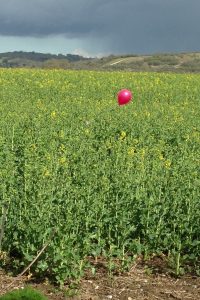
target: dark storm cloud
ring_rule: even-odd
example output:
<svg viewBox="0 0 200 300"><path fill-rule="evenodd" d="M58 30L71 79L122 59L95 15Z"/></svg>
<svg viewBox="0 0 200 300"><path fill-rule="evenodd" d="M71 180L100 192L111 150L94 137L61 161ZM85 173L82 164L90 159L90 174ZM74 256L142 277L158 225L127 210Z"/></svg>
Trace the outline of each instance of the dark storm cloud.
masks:
<svg viewBox="0 0 200 300"><path fill-rule="evenodd" d="M167 51L200 50L200 0L6 0L8 1L0 0L0 35L11 36L36 36L41 37L51 35L63 34L67 37L74 38L96 38L101 43L105 43L112 52L138 52Z"/></svg>
<svg viewBox="0 0 200 300"><path fill-rule="evenodd" d="M0 1L0 35L25 36L43 36L55 34L64 34L77 37L78 36L87 35L96 30L98 31L98 27L104 26L100 24L98 20L98 10L102 8L107 1L98 0L94 1L90 0L20 0L8 0L4 2L4 0Z"/></svg>

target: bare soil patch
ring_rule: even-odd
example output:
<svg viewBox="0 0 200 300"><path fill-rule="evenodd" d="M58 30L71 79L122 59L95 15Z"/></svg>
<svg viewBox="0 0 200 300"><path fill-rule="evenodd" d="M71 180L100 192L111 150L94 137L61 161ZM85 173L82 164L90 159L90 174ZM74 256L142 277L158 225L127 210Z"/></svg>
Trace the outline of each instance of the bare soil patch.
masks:
<svg viewBox="0 0 200 300"><path fill-rule="evenodd" d="M152 272L150 275L142 264L136 264L128 273L120 274L110 277L104 268L99 267L97 274L94 276L90 274L86 275L84 279L82 279L78 285L74 283L69 286L65 286L62 290L51 284L47 280L43 282L35 282L27 276L25 276L14 282L12 286L10 286L8 290L12 290L18 288L22 288L28 285L40 291L47 296L49 300L62 300L66 299L81 300L118 300L116 299L125 300L174 300L174 299L181 300L196 300L200 299L200 277L192 276L185 276L178 278L174 278L166 273L159 272L159 265L157 269L158 272L154 274ZM6 288L13 282L14 278L5 274L2 270L0 273L0 296L5 292Z"/></svg>

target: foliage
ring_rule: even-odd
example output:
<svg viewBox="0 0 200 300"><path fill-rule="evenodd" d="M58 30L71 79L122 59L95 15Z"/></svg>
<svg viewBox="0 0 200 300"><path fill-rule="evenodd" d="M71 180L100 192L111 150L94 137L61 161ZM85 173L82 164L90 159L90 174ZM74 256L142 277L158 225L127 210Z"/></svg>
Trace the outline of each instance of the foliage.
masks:
<svg viewBox="0 0 200 300"><path fill-rule="evenodd" d="M48 240L54 228L56 232L48 247L31 268L35 275L46 274L61 284L71 278L78 279L83 275L86 268L91 268L95 274L95 265L90 265L88 257L93 257L97 260L102 255L108 263L108 269L112 272L116 257L125 268L130 260L141 254L145 256L162 253L168 256L171 265L177 274L189 265L199 271L200 231L200 204L199 199L200 181L199 174L200 160L200 94L199 75L181 75L148 73L98 72L45 70L1 69L0 74L0 201L3 213L8 208L1 249L13 258L13 264L18 272L30 263ZM117 106L116 95L121 88L127 88L133 91L134 97L132 104L121 107Z"/></svg>
<svg viewBox="0 0 200 300"><path fill-rule="evenodd" d="M37 291L32 289L33 288L24 288L26 289L21 289L10 292L2 296L0 296L0 300L47 300L47 298L41 294L41 293Z"/></svg>
<svg viewBox="0 0 200 300"><path fill-rule="evenodd" d="M90 70L107 70L112 71L121 70L132 71L165 72L177 72L181 73L185 72L196 73L200 73L200 63L199 65L200 56L200 52L176 53L165 53L146 55L127 54L125 55L111 55L104 57L89 58L73 54L48 54L33 52L14 51L12 52L0 53L0 67L11 68L40 68L51 69L55 68L59 69Z"/></svg>
<svg viewBox="0 0 200 300"><path fill-rule="evenodd" d="M179 62L178 58L174 55L153 55L153 56L145 58L144 62L145 61L146 62L150 65L157 66L165 64L168 65L177 65Z"/></svg>
<svg viewBox="0 0 200 300"><path fill-rule="evenodd" d="M15 52L10 52L0 53L0 66L3 67L20 67L24 66L31 67L48 67L48 63L50 68L52 67L51 63L59 68L61 67L66 68L66 64L70 62L75 62L84 61L88 59L79 55L71 54L64 55L62 54L55 55L57 54L49 54L33 52L13 51Z"/></svg>
<svg viewBox="0 0 200 300"><path fill-rule="evenodd" d="M195 59L184 62L181 66L182 68L190 71L191 72L199 72L200 70L200 59L195 58Z"/></svg>

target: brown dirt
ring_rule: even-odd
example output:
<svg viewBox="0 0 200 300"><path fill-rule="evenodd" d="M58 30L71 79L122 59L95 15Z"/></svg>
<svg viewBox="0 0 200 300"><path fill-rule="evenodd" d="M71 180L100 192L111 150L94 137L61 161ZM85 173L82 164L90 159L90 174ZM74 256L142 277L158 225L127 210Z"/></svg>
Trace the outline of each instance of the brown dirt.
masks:
<svg viewBox="0 0 200 300"><path fill-rule="evenodd" d="M140 264L136 264L129 272L116 276L110 277L106 274L105 269L100 268L95 276L89 274L77 285L66 286L61 290L52 285L48 281L41 283L37 283L31 282L29 276L26 276L17 280L7 275L2 270L0 273L0 295L4 294L6 290L21 288L28 285L43 292L47 296L49 300L62 300L66 299L81 300L130 300L177 300L200 300L200 277L190 276L184 276L179 278L175 278L167 274L167 272L163 273L159 271L159 266L157 269L157 274L153 274L152 269L146 268ZM7 287L12 283L13 283L9 288Z"/></svg>

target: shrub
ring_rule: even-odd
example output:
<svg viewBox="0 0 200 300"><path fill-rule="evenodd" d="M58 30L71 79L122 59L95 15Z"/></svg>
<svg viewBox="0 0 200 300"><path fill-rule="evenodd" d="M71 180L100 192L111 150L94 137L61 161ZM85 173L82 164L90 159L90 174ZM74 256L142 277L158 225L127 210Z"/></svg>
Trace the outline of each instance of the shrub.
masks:
<svg viewBox="0 0 200 300"><path fill-rule="evenodd" d="M30 288L24 288L26 289L21 289L13 291L10 292L0 297L0 300L47 300L47 298L39 292Z"/></svg>

